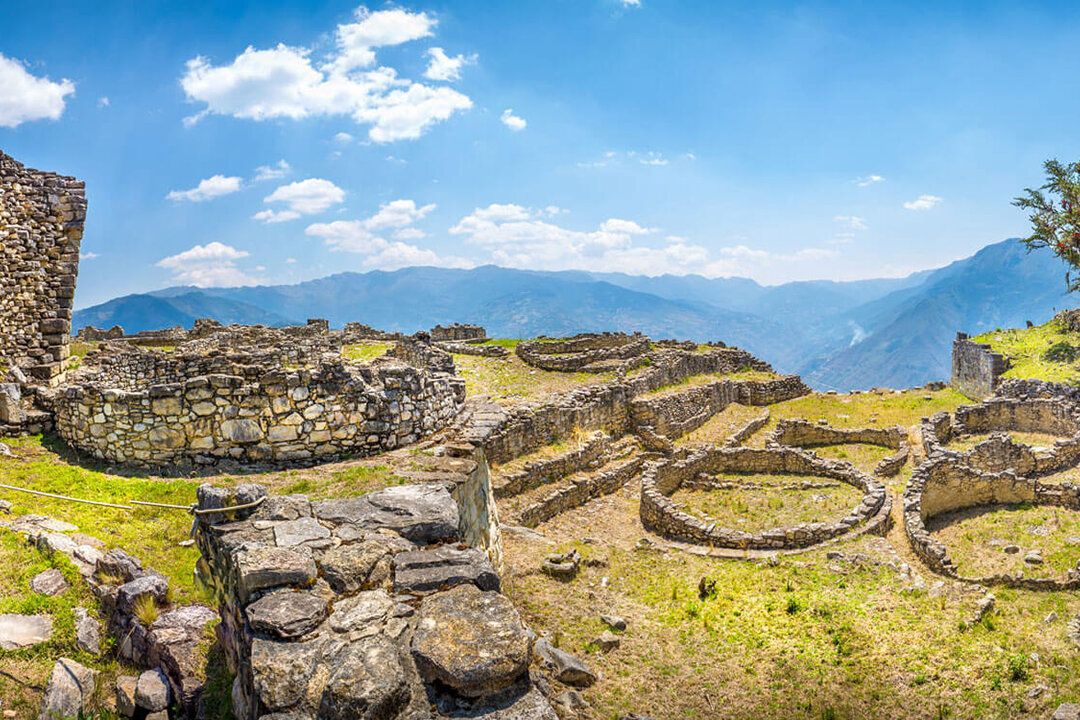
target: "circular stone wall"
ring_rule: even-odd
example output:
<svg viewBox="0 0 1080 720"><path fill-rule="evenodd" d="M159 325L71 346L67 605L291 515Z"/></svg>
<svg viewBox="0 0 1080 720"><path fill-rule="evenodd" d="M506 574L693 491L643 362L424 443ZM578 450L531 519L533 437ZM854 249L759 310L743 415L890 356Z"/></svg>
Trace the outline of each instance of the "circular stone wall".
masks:
<svg viewBox="0 0 1080 720"><path fill-rule="evenodd" d="M630 335L619 333L580 334L565 340L520 342L514 351L527 364L545 370L561 372L605 372L613 369L607 361L628 360L642 356L651 346L649 338L637 333Z"/></svg>
<svg viewBox="0 0 1080 720"><path fill-rule="evenodd" d="M311 359L284 348L284 357L276 353L193 356L138 350L114 351L98 365L78 371L55 400L57 433L69 444L99 459L152 467L170 464L211 464L226 459L242 462L301 463L348 454L371 455L407 444L449 425L464 406L464 382L458 378L387 360L368 366L350 364L327 355L310 366L294 367L284 358Z"/></svg>
<svg viewBox="0 0 1080 720"><path fill-rule="evenodd" d="M848 463L826 460L808 452L791 448L771 448L767 449L710 447L694 451L682 457L650 463L643 473L640 507L641 518L646 529L671 539L716 547L743 550L770 550L803 549L846 534L860 528L871 530L886 527L891 507L891 500L884 486L872 477L858 471ZM695 479L699 473L714 474L724 472L765 474L774 473L828 477L856 487L864 493L863 501L840 520L776 528L756 533L721 527L693 516L681 509L670 497L683 483Z"/></svg>
<svg viewBox="0 0 1080 720"><path fill-rule="evenodd" d="M995 398L979 405L959 407L953 416L942 412L923 422L921 432L924 450L929 457L946 457L987 472L998 472L1011 469L1021 476L1044 475L1080 464L1080 420L1075 403L1059 398L1014 399L1010 398ZM1050 448L1035 448L1007 437L1007 431L1042 433L1059 437ZM947 444L953 440L983 433L997 433L965 452L948 449Z"/></svg>
<svg viewBox="0 0 1080 720"><path fill-rule="evenodd" d="M1080 511L1080 488L1070 483L1044 484L1037 480L1018 476L1015 472L986 472L958 461L955 457L939 457L916 468L904 494L904 518L905 530L917 554L935 572L961 581L986 585L1002 585L1039 590L1063 590L1080 588L1080 574L1074 568L1063 578L1032 578L1009 574L975 577L962 575L949 555L947 547L930 534L926 522L935 516L958 510L983 506L1024 504L1057 506Z"/></svg>

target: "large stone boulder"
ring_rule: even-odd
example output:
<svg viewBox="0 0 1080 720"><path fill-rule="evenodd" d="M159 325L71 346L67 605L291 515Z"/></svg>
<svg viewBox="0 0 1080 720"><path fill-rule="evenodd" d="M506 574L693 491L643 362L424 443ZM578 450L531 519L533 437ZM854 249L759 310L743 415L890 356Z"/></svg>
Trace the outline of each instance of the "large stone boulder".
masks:
<svg viewBox="0 0 1080 720"><path fill-rule="evenodd" d="M236 565L242 598L246 600L258 591L283 586L310 587L315 581L317 574L315 563L309 551L303 548L292 549L263 547L250 549L240 552L236 557Z"/></svg>
<svg viewBox="0 0 1080 720"><path fill-rule="evenodd" d="M405 672L401 665L397 649L391 641L382 635L375 635L350 644L336 657L319 705L318 716L327 720L381 720L395 717L409 702L411 696Z"/></svg>
<svg viewBox="0 0 1080 720"><path fill-rule="evenodd" d="M324 553L319 563L323 576L336 593L352 593L377 587L386 582L390 578L394 548L388 540L375 539L339 546ZM409 542L397 539L411 547Z"/></svg>
<svg viewBox="0 0 1080 720"><path fill-rule="evenodd" d="M532 639L509 600L497 592L482 591L472 584L462 584L448 591L429 596L422 601L411 651L418 668L427 682L439 681L463 695L474 697L495 693L513 684L528 668L531 659Z"/></svg>
<svg viewBox="0 0 1080 720"><path fill-rule="evenodd" d="M0 650L9 651L30 647L46 642L51 638L53 629L53 622L51 617L46 615L34 615L0 614Z"/></svg>
<svg viewBox="0 0 1080 720"><path fill-rule="evenodd" d="M459 548L452 546L441 546L434 548L397 553L394 557L394 590L399 593L425 593L468 582L474 584L482 590L499 591L500 579L485 552L476 548Z"/></svg>
<svg viewBox="0 0 1080 720"><path fill-rule="evenodd" d="M91 709L89 705L94 695L98 671L85 667L71 659L62 658L55 663L46 688L39 714L39 720L54 720L80 717L88 713Z"/></svg>
<svg viewBox="0 0 1080 720"><path fill-rule="evenodd" d="M320 625L329 616L329 606L326 600L307 592L286 590L272 593L264 596L247 607L246 612L251 629L257 632L284 639L296 638L306 634Z"/></svg>

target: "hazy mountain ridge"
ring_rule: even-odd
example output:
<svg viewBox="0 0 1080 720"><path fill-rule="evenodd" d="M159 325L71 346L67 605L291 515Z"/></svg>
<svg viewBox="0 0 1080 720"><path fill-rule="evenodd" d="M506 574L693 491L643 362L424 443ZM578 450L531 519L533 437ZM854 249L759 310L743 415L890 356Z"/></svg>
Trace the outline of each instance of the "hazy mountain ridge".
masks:
<svg viewBox="0 0 1080 720"><path fill-rule="evenodd" d="M74 327L122 325L130 332L179 324L189 326L196 317L212 317L220 321L277 325L303 322L310 317L324 317L336 328L352 320L390 331L413 332L439 323L476 322L485 325L493 336L514 338L608 330L641 331L653 337L724 341L755 352L781 370L802 373L811 385L825 389L847 389L877 386L908 387L948 376L951 340L957 330L973 332L1046 320L1058 309L1076 304L1065 294L1061 265L1048 254L1028 254L1018 242L1010 240L988 246L975 255L942 268L897 279L875 279L852 282L812 281L764 287L746 278L651 277L577 271L543 272L484 266L469 270L415 267L389 272L343 273L294 285L204 289L185 287L120 298L75 313Z"/></svg>

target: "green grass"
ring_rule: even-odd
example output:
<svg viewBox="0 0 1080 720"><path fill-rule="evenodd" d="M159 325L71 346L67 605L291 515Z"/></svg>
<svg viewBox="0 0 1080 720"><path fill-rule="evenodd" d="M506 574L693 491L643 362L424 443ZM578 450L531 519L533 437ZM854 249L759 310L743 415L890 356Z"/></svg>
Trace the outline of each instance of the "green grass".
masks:
<svg viewBox="0 0 1080 720"><path fill-rule="evenodd" d="M755 483L763 488L711 490L688 489L675 491L672 499L681 509L699 518L729 529L756 532L781 527L789 527L803 523L826 522L841 518L862 501L862 493L854 487L828 478L797 475L764 475L723 474L714 476L718 482ZM837 487L792 490L780 488L790 485L796 485L805 481L836 484Z"/></svg>
<svg viewBox="0 0 1080 720"><path fill-rule="evenodd" d="M615 379L615 373L568 373L549 371L533 368L512 353L504 357L492 358L455 354L453 356L458 375L465 380L467 394L471 396L485 395L502 404L514 404L527 400L538 399L552 393L565 391L585 385L607 382Z"/></svg>
<svg viewBox="0 0 1080 720"><path fill-rule="evenodd" d="M1008 431L1005 433L1016 443L1027 445L1033 447L1051 448L1060 437L1044 433L1034 432ZM962 451L971 449L977 444L989 438L992 433L981 433L977 434L963 435L955 438L946 444L947 449Z"/></svg>
<svg viewBox="0 0 1080 720"><path fill-rule="evenodd" d="M1057 507L1019 505L985 507L965 510L930 519L930 529L948 548L961 573L973 576L1022 571L1026 576L1043 577L1064 577L1066 571L1075 568L1080 558L1080 512ZM1040 550L1045 562L1042 566L1029 565L1022 559L1031 550ZM1002 550L1003 544L1014 544L1020 547L1020 553L1008 554Z"/></svg>
<svg viewBox="0 0 1080 720"><path fill-rule="evenodd" d="M1080 336L1069 332L1056 321L1052 320L1044 325L1022 329L995 330L972 338L974 342L990 344L994 351L1008 356L1012 366L1002 376L1008 378L1027 378L1074 384L1080 380L1080 366L1073 362L1050 359L1067 353L1061 353L1062 342L1075 349L1080 349ZM1058 352L1049 352L1057 346Z"/></svg>
<svg viewBox="0 0 1080 720"><path fill-rule="evenodd" d="M868 393L831 395L814 393L806 396L770 406L772 417L771 427L777 420L785 418L804 419L814 422L823 419L834 427L847 428L903 426L918 424L923 417L928 417L940 411L953 412L959 405L971 402L965 396L949 388L937 391L917 389L900 392L889 391L885 394Z"/></svg>
<svg viewBox="0 0 1080 720"><path fill-rule="evenodd" d="M393 344L371 341L366 341L358 343L344 346L343 351L343 357L347 359L365 363L369 363L373 360L386 354L391 348Z"/></svg>
<svg viewBox="0 0 1080 720"><path fill-rule="evenodd" d="M80 531L102 540L108 548L118 547L141 559L143 563L165 574L182 601L205 600L195 587L191 573L199 553L192 547L179 547L178 543L188 538L192 517L184 511L152 508L139 508L129 511L79 504L0 489L0 497L13 503L13 514L44 514L75 524ZM38 436L5 443L14 448L18 458L0 457L0 483L78 498L122 505L134 500L182 505L194 503L199 480L128 477L109 474L68 462L42 445L42 438Z"/></svg>

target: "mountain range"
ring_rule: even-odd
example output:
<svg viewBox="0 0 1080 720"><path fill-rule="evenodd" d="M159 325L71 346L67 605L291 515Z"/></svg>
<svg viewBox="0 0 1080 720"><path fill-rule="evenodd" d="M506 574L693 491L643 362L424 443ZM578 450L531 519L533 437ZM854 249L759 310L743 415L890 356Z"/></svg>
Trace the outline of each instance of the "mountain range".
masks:
<svg viewBox="0 0 1080 720"><path fill-rule="evenodd" d="M974 332L1046 321L1058 310L1077 305L1065 292L1064 269L1049 253L1029 253L1017 240L1005 240L947 266L896 279L888 278L848 282L812 281L763 286L750 279L667 275L655 277L584 271L540 272L485 266L467 270L424 267L362 273L343 273L293 285L222 288L175 287L150 293L125 296L75 312L73 327L122 325L128 333L177 325L190 326L198 316L227 323L279 325L303 323L308 317L326 317L334 328L355 320L388 331L413 332L439 323L472 322L484 325L493 337L520 338L603 330L640 331L652 337L721 341L750 350L783 371L800 373L813 388L839 390L913 386L948 377L952 339L957 331Z"/></svg>

